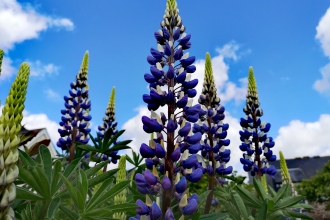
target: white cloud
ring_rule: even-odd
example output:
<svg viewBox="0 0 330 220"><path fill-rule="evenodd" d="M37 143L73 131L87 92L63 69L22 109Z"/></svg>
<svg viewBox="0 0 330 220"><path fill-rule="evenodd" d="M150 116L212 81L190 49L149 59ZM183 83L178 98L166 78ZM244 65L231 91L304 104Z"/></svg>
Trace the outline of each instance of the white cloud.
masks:
<svg viewBox="0 0 330 220"><path fill-rule="evenodd" d="M317 33L315 37L320 41L322 49L323 49L325 55L329 57L330 57L330 17L330 8L328 8L326 12L320 20L318 25L316 28Z"/></svg>
<svg viewBox="0 0 330 220"><path fill-rule="evenodd" d="M43 77L47 75L49 76L54 74L58 74L60 67L55 65L51 63L47 64L43 64L40 60L39 60L32 62L33 61L28 61L28 63L30 67L30 76L41 77Z"/></svg>
<svg viewBox="0 0 330 220"><path fill-rule="evenodd" d="M44 91L46 95L47 98L52 101L56 101L56 102L61 100L61 99L60 95L51 89L48 89Z"/></svg>
<svg viewBox="0 0 330 220"><path fill-rule="evenodd" d="M324 156L330 154L330 114L323 114L317 121L313 122L303 122L299 120L294 120L289 123L289 125L281 127L278 132L279 134L275 139L275 144L274 151L278 156L278 152L281 150L286 157L290 158L306 156L317 156L315 155Z"/></svg>
<svg viewBox="0 0 330 220"><path fill-rule="evenodd" d="M0 31L1 35L0 42L0 48L4 49L5 51L13 48L14 44L22 42L29 39L38 38L41 31L45 31L50 27L64 28L68 30L73 30L74 26L73 22L66 18L53 18L49 16L38 13L32 6L28 4L24 5L19 4L16 0L0 0Z"/></svg>
<svg viewBox="0 0 330 220"><path fill-rule="evenodd" d="M236 103L238 103L246 98L247 84L247 77L239 79L240 85L241 86L237 86L234 82L229 81L229 65L225 61L226 58L236 60L240 57L242 53L238 55L237 53L240 47L233 41L229 42L231 43L226 44L221 48L217 48L218 55L212 58L211 59L212 63L212 67L214 79L217 89L218 95L220 96L222 103L227 102L234 99ZM205 63L205 59L195 61L196 71L192 75L192 79L196 78L200 81L196 88L198 96L201 92L204 79ZM197 103L198 98L194 99L194 103Z"/></svg>
<svg viewBox="0 0 330 220"><path fill-rule="evenodd" d="M328 64L322 68L320 70L322 77L322 79L317 80L312 87L316 90L321 93L324 93L330 90L330 63Z"/></svg>

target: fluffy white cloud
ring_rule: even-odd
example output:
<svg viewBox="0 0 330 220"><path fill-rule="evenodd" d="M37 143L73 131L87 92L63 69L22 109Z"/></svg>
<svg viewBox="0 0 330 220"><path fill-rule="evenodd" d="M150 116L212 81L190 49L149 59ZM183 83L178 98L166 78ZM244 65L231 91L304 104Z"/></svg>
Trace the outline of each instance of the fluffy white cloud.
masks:
<svg viewBox="0 0 330 220"><path fill-rule="evenodd" d="M330 57L330 17L330 8L328 8L326 12L320 20L318 25L316 28L317 33L316 36L316 40L317 38L320 42L325 55L329 57Z"/></svg>
<svg viewBox="0 0 330 220"><path fill-rule="evenodd" d="M330 58L330 8L328 8L326 12L320 20L317 27L316 28L317 33L315 37L316 37L316 39L320 41L321 45L322 48L325 55L326 56ZM327 93L330 89L330 63L320 69L321 74L323 78L318 80L313 84L313 88L317 91L321 93Z"/></svg>
<svg viewBox="0 0 330 220"><path fill-rule="evenodd" d="M212 67L214 79L217 89L218 95L220 96L222 103L232 100L239 102L245 99L247 88L247 78L243 78L239 79L240 85L241 86L237 86L234 82L229 81L229 65L225 61L225 59L229 59L238 60L242 55L248 52L237 53L240 48L238 44L233 41L229 42L231 43L226 44L221 48L217 48L218 55L212 58L211 59L212 63ZM197 94L201 94L204 78L205 64L205 60L203 59L201 60L197 60L194 65L196 66L196 72L192 74L192 78L196 78L200 81L196 88ZM194 99L194 103L197 103L198 99Z"/></svg>
<svg viewBox="0 0 330 220"><path fill-rule="evenodd" d="M46 96L49 100L54 101L56 102L61 100L61 99L60 95L51 89L48 89L44 91L46 95Z"/></svg>
<svg viewBox="0 0 330 220"><path fill-rule="evenodd" d="M330 90L330 63L328 64L322 68L320 70L322 77L322 79L317 80L312 87L316 90L321 93L325 93Z"/></svg>
<svg viewBox="0 0 330 220"><path fill-rule="evenodd" d="M47 64L43 64L40 60L39 60L32 62L33 61L28 61L28 63L30 67L30 76L39 77L43 77L47 75L58 74L60 67L55 65L51 63Z"/></svg>
<svg viewBox="0 0 330 220"><path fill-rule="evenodd" d="M15 0L0 0L0 31L1 35L0 42L0 48L7 50L12 48L15 43L19 43L29 39L37 38L40 32L46 30L50 27L64 28L68 30L73 30L74 26L73 22L66 18L55 18L38 13L32 6L28 4L22 5Z"/></svg>
<svg viewBox="0 0 330 220"><path fill-rule="evenodd" d="M289 125L281 127L278 132L279 133L275 140L275 144L274 151L278 156L278 152L281 150L286 157L290 158L306 156L317 156L315 155L324 156L330 154L330 114L323 114L317 121L313 122L303 122L299 120L294 120L289 123Z"/></svg>

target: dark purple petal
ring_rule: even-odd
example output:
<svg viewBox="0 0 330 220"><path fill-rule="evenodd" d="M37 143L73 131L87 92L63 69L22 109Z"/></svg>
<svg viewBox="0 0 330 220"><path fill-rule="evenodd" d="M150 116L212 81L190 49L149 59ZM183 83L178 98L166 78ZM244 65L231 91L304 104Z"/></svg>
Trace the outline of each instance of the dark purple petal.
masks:
<svg viewBox="0 0 330 220"><path fill-rule="evenodd" d="M197 156L197 155L194 154L190 156L187 160L183 161L183 166L185 169L189 169L195 166L198 161Z"/></svg>
<svg viewBox="0 0 330 220"><path fill-rule="evenodd" d="M186 106L188 101L188 95L183 96L179 101L178 99L178 102L176 104L178 108L182 108Z"/></svg>
<svg viewBox="0 0 330 220"><path fill-rule="evenodd" d="M143 175L139 173L137 173L135 177L135 181L137 186L144 188L149 186L149 185L146 181Z"/></svg>
<svg viewBox="0 0 330 220"><path fill-rule="evenodd" d="M195 56L192 56L186 59L181 59L180 62L183 67L191 65L193 62L194 64L195 58Z"/></svg>
<svg viewBox="0 0 330 220"><path fill-rule="evenodd" d="M168 121L167 126L167 132L170 133L175 131L178 125L177 125L176 121L175 121L170 118Z"/></svg>
<svg viewBox="0 0 330 220"><path fill-rule="evenodd" d="M198 181L202 178L203 174L203 170L201 168L197 168L199 169L196 169L193 173L188 176L188 180L193 183L199 182Z"/></svg>
<svg viewBox="0 0 330 220"><path fill-rule="evenodd" d="M168 220L174 220L174 215L171 208L168 208L165 214L165 219ZM178 29L179 31L179 28Z"/></svg>
<svg viewBox="0 0 330 220"><path fill-rule="evenodd" d="M198 205L197 201L195 199L191 199L188 203L188 204L185 208L184 207L182 212L184 216L188 215L192 215L197 211Z"/></svg>
<svg viewBox="0 0 330 220"><path fill-rule="evenodd" d="M146 166L148 169L152 169L154 165L155 165L153 160L149 158L148 158L144 161L146 162Z"/></svg>
<svg viewBox="0 0 330 220"><path fill-rule="evenodd" d="M162 213L160 209L156 203L157 202L153 202L151 208L150 216L152 220L155 219L155 220L160 218L162 215Z"/></svg>
<svg viewBox="0 0 330 220"><path fill-rule="evenodd" d="M147 145L143 143L142 142L140 149L140 153L142 157L147 158L151 158L155 156L155 151Z"/></svg>
<svg viewBox="0 0 330 220"><path fill-rule="evenodd" d="M150 65L154 65L159 61L157 59L152 56L149 56L148 55L147 60Z"/></svg>
<svg viewBox="0 0 330 220"><path fill-rule="evenodd" d="M192 89L196 87L198 83L198 79L194 79L188 82L184 82L182 83L185 89Z"/></svg>
<svg viewBox="0 0 330 220"><path fill-rule="evenodd" d="M173 37L174 41L178 40L180 36L180 28L176 28L176 29L173 34Z"/></svg>
<svg viewBox="0 0 330 220"><path fill-rule="evenodd" d="M188 107L185 111L186 114L189 115L194 115L198 113L199 113L200 109L201 111L201 106L198 104L195 105L191 107Z"/></svg>
<svg viewBox="0 0 330 220"><path fill-rule="evenodd" d="M181 151L179 147L178 147L172 152L171 157L172 161L175 162L179 160L181 155Z"/></svg>
<svg viewBox="0 0 330 220"><path fill-rule="evenodd" d="M158 182L156 177L155 177L153 173L151 173L147 168L144 174L145 179L148 184L150 185L154 185Z"/></svg>
<svg viewBox="0 0 330 220"><path fill-rule="evenodd" d="M154 35L157 41L163 41L164 39L162 35L158 32L154 32Z"/></svg>
<svg viewBox="0 0 330 220"><path fill-rule="evenodd" d="M190 144L194 144L198 143L201 139L202 138L202 134L199 132L196 133L191 136L188 136L186 141Z"/></svg>
<svg viewBox="0 0 330 220"><path fill-rule="evenodd" d="M196 67L193 65L189 65L191 66L187 66L183 69L185 69L187 73L194 73L196 71Z"/></svg>
<svg viewBox="0 0 330 220"><path fill-rule="evenodd" d="M186 116L186 120L193 123L197 122L199 118L199 114L194 114L196 115L190 115Z"/></svg>
<svg viewBox="0 0 330 220"><path fill-rule="evenodd" d="M184 137L188 135L191 129L191 124L188 122L186 122L184 126L178 131L180 132L178 132L181 137Z"/></svg>
<svg viewBox="0 0 330 220"><path fill-rule="evenodd" d="M164 74L164 72L160 70L156 67L152 65L151 67L150 65L150 71L153 76L157 79L160 79Z"/></svg>
<svg viewBox="0 0 330 220"><path fill-rule="evenodd" d="M164 97L154 90L151 90L150 92L150 96L152 100L154 100L158 102L161 101Z"/></svg>
<svg viewBox="0 0 330 220"><path fill-rule="evenodd" d="M171 48L168 43L167 41L164 49L164 51L165 55L170 56L171 56L172 52Z"/></svg>
<svg viewBox="0 0 330 220"><path fill-rule="evenodd" d="M171 104L175 102L175 98L173 93L170 89L168 93L166 96L166 102L167 104Z"/></svg>
<svg viewBox="0 0 330 220"><path fill-rule="evenodd" d="M183 52L181 46L179 49L175 51L174 58L176 60L180 60L183 55Z"/></svg>
<svg viewBox="0 0 330 220"><path fill-rule="evenodd" d="M189 98L194 98L196 96L197 92L195 89L189 89L185 92L187 93Z"/></svg>
<svg viewBox="0 0 330 220"><path fill-rule="evenodd" d="M185 177L183 176L179 182L175 185L175 188L176 192L181 193L183 193L187 188L187 181Z"/></svg>
<svg viewBox="0 0 330 220"><path fill-rule="evenodd" d="M170 36L170 34L166 28L164 28L162 29L164 38L168 40Z"/></svg>
<svg viewBox="0 0 330 220"><path fill-rule="evenodd" d="M163 53L158 51L159 50L157 50L153 48L151 48L150 51L152 55L155 59L160 60L162 59Z"/></svg>
<svg viewBox="0 0 330 220"><path fill-rule="evenodd" d="M191 35L189 34L187 35L183 38L180 40L179 44L182 45L186 44L190 39L191 37Z"/></svg>
<svg viewBox="0 0 330 220"><path fill-rule="evenodd" d="M145 75L144 73L144 78L146 82L150 83L154 83L158 80L152 75L147 73Z"/></svg>
<svg viewBox="0 0 330 220"><path fill-rule="evenodd" d="M197 143L192 145L188 148L189 152L189 153L194 154L198 153L198 150L199 152L202 148L202 145L199 143Z"/></svg>
<svg viewBox="0 0 330 220"><path fill-rule="evenodd" d="M164 176L162 180L162 187L165 191L170 190L172 185L170 179L166 176L168 175L164 175Z"/></svg>
<svg viewBox="0 0 330 220"><path fill-rule="evenodd" d="M176 81L179 83L181 83L185 82L186 76L186 71L184 71L176 77Z"/></svg>
<svg viewBox="0 0 330 220"><path fill-rule="evenodd" d="M175 75L174 73L174 69L172 65L169 66L169 67L166 75L168 79L173 79Z"/></svg>
<svg viewBox="0 0 330 220"><path fill-rule="evenodd" d="M153 99L149 96L151 95L145 94L143 96L143 101L148 104L150 104L154 103Z"/></svg>
<svg viewBox="0 0 330 220"><path fill-rule="evenodd" d="M164 158L166 154L166 153L163 147L158 143L157 143L155 147L155 155L159 158Z"/></svg>
<svg viewBox="0 0 330 220"><path fill-rule="evenodd" d="M137 214L142 215L149 215L150 210L149 209L147 205L142 201L139 199L138 199L135 204L141 208L137 208L136 210Z"/></svg>

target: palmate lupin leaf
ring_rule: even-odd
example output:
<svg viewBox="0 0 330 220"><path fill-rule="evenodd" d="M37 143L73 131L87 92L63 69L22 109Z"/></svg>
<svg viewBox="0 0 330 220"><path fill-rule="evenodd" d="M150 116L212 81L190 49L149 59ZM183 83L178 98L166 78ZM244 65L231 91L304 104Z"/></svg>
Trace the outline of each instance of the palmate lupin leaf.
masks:
<svg viewBox="0 0 330 220"><path fill-rule="evenodd" d="M0 219L14 219L14 213L10 206L16 197L16 189L14 182L18 176L19 172L16 162L18 161L19 154L17 149L20 142L19 137L19 133L21 129L21 123L23 116L24 103L26 98L27 89L30 70L28 64L24 62L20 67L18 73L7 97L5 106L2 110L2 114L0 117L0 186L1 184L0 193Z"/></svg>

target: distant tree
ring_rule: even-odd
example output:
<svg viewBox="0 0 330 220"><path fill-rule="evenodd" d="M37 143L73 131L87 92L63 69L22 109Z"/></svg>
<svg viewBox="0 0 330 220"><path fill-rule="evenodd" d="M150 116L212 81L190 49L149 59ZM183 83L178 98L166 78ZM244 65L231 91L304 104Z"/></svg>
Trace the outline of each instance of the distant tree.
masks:
<svg viewBox="0 0 330 220"><path fill-rule="evenodd" d="M329 201L330 195L330 161L328 161L325 165L321 171L317 172L317 174L309 179L304 180L297 186L297 190L300 195L306 196L306 198L309 202L313 202L315 201L321 203L328 201ZM330 205L328 205L326 210L330 210Z"/></svg>

